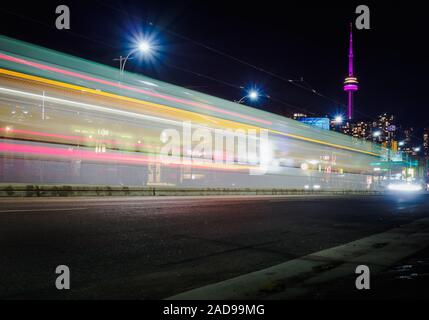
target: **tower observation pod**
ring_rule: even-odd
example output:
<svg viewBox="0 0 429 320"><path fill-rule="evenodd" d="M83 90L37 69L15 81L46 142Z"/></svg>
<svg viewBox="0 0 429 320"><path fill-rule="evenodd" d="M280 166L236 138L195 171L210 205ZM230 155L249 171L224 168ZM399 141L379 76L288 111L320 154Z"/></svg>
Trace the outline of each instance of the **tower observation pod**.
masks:
<svg viewBox="0 0 429 320"><path fill-rule="evenodd" d="M347 112L349 121L351 118L352 120L353 112L353 93L357 91L358 91L358 81L354 74L353 63L353 47L352 28L352 24L350 24L350 33L349 56L349 64L348 77L345 78L344 85L344 91L346 91L348 95L348 108Z"/></svg>

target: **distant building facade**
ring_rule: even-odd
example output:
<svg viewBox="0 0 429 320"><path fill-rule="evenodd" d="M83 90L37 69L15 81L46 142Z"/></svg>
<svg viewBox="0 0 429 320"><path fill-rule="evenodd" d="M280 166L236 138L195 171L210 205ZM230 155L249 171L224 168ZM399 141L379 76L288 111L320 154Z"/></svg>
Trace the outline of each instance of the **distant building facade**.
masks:
<svg viewBox="0 0 429 320"><path fill-rule="evenodd" d="M392 142L396 140L397 127L395 123L395 117L386 113L378 116L376 121L373 122L372 127L372 138L374 142L380 143L388 147L392 147Z"/></svg>
<svg viewBox="0 0 429 320"><path fill-rule="evenodd" d="M425 128L423 134L423 154L426 160L429 160L429 128Z"/></svg>
<svg viewBox="0 0 429 320"><path fill-rule="evenodd" d="M379 143L387 147L396 147L397 133L398 129L395 123L395 117L386 113L378 116L375 121L363 120L348 121L342 124L338 124L333 121L331 123L331 129L354 137Z"/></svg>

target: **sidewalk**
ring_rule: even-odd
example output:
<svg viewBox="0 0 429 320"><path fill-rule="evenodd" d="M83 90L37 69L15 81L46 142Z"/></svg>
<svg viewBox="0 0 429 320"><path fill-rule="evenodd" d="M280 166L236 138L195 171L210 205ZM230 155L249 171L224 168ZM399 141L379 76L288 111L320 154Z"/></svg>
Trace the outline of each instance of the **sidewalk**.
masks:
<svg viewBox="0 0 429 320"><path fill-rule="evenodd" d="M322 288L300 298L305 299L327 300L332 299L359 300L407 299L413 300L420 299L429 299L429 246L427 248L401 261L384 271L375 275L371 276L371 288L368 290L359 290L355 289L355 277L349 277L337 280L335 283L330 284L329 288Z"/></svg>

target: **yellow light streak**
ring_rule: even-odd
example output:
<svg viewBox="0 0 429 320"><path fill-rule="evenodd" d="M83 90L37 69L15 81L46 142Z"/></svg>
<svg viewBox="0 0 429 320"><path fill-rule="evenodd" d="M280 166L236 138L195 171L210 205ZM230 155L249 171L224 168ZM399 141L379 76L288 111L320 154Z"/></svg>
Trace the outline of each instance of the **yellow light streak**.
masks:
<svg viewBox="0 0 429 320"><path fill-rule="evenodd" d="M332 147L340 149L347 150L379 157L380 155L376 153L345 146L305 137L298 135L286 133L271 129L259 127L205 115L201 115L197 113L155 103L119 95L102 91L84 87L53 80L31 75L0 68L0 74L7 75L13 77L32 81L46 84L57 87L69 89L76 91L85 92L100 96L106 97L118 100L126 101L140 104L144 107L152 106L173 114L175 113L179 114L189 121L199 122L202 116L219 125L222 125L227 128L240 129L254 129L258 130L265 129L272 133L288 137L295 139Z"/></svg>

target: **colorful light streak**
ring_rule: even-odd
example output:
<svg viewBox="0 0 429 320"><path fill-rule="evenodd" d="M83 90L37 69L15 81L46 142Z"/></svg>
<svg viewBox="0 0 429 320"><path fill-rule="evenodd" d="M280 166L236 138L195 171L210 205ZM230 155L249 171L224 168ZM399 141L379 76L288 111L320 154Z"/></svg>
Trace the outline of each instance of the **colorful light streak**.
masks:
<svg viewBox="0 0 429 320"><path fill-rule="evenodd" d="M103 97L115 100L129 102L137 104L143 108L154 107L161 110L158 111L163 114L172 114L179 118L184 119L181 121L192 121L196 123L201 122L201 118L216 124L221 127L235 129L241 128L248 129L261 129L258 127L249 125L225 119L217 118L194 112L158 104L129 97L110 93L75 85L39 77L25 74L0 68L0 74L9 76L20 79L32 81L64 89L69 89L79 93L84 92Z"/></svg>
<svg viewBox="0 0 429 320"><path fill-rule="evenodd" d="M59 139L67 141L81 142L84 143L91 142L95 142L109 144L115 144L119 142L113 140L99 139L79 136L75 136L59 134L50 133L34 131L18 129L15 129L8 127L5 128L0 128L0 132L4 132L8 134L7 136L14 134L19 134L35 136L37 138L43 137ZM142 146L142 144L134 144L134 146Z"/></svg>
<svg viewBox="0 0 429 320"><path fill-rule="evenodd" d="M127 74L126 83L117 82L115 69L16 41L0 36L0 67L0 92L1 113L0 144L0 165L7 169L0 172L4 181L24 180L29 182L94 183L114 183L135 184L166 183L179 186L256 186L301 188L305 185L326 188L344 185L347 179L358 188L367 188L366 175L375 175L368 163L381 155L375 145L352 140L340 134L303 128L294 121L194 91L189 95L187 89L156 81L156 89L151 89L143 76ZM190 156L187 148L201 143L196 139L191 145L186 142L184 131L177 142L172 143L172 156L167 163L160 158L160 147L167 142L162 140L161 130L179 131L184 122L192 123L192 127L212 130L257 130L268 129L270 136L270 145L260 154L271 159L266 175L257 178L251 177L250 170L256 167L236 158L235 162L212 162L218 158L226 159L225 153L213 149L214 158L205 148ZM308 170L304 172L299 168L301 163L310 164ZM354 85L357 80L349 78L347 85ZM146 141L153 145L153 151L147 150ZM217 170L230 171L224 174ZM336 175L340 171L346 175Z"/></svg>
<svg viewBox="0 0 429 320"><path fill-rule="evenodd" d="M87 137L66 135L60 134L49 133L37 131L24 130L20 129L16 129L9 127L0 128L0 132L4 132L3 137L8 138L12 135L17 134L28 135L33 136L32 141L40 141L42 137L45 138L52 138L56 139L65 140L64 142L71 144L76 144L76 142L84 144L87 143L94 143L110 145L109 147L119 145L125 144L131 147L138 148L142 148L154 151L156 151L160 148L158 146L143 144L141 141L137 143L133 143L116 140L110 140L97 138L91 137L93 138Z"/></svg>
<svg viewBox="0 0 429 320"><path fill-rule="evenodd" d="M103 112L107 112L130 117L146 119L152 121L158 122L167 123L174 126L182 126L182 122L173 120L137 113L104 107L96 105L90 104L74 101L37 94L6 88L0 86L0 92L12 94L21 96L26 97L35 98L41 100L58 103L71 105L77 107Z"/></svg>
<svg viewBox="0 0 429 320"><path fill-rule="evenodd" d="M167 101L179 103L220 113L221 113L259 123L268 125L272 125L272 122L241 114L231 111L222 109L205 104L161 94L117 83L109 81L62 69L45 65L20 58L14 57L0 53L0 58L7 61L25 65L39 69L52 72L59 73L64 75L89 81L118 88L141 93L153 97L159 98Z"/></svg>
<svg viewBox="0 0 429 320"><path fill-rule="evenodd" d="M110 153L98 153L93 151L81 150L70 148L67 149L63 148L39 146L21 144L5 143L0 142L0 152L3 153L17 155L32 155L39 156L54 157L65 160L83 160L103 162L110 162L139 165L140 164L145 164L160 163L160 162L157 156L136 155L132 155L125 153L120 154ZM167 166L171 167L188 166L205 169L236 171L248 170L252 168L251 166L240 165L234 164L234 165L214 163L202 163L204 161L188 159L189 160L182 161L170 162Z"/></svg>
<svg viewBox="0 0 429 320"><path fill-rule="evenodd" d="M289 137L296 139L315 143L328 146L337 148L366 154L378 157L381 155L379 154L363 150L340 145L316 139L309 138L298 135L286 133L276 130L269 129L268 128L269 132ZM18 77L25 79L29 79L42 82L45 82L59 86L81 91L91 90L86 88L67 84L38 77L30 76L20 73L8 71L9 70L0 69L0 73L9 74L13 76ZM5 91L14 92L39 98L46 98L46 96L39 95L11 89L5 88L0 88L0 89ZM93 106L95 108L105 108L102 107L66 100L63 102L70 102L79 105ZM221 119L213 118L213 122L224 122L225 120L228 125L231 121ZM105 94L92 89L93 94ZM168 119L158 118L154 117L154 119L161 119L161 121L173 121ZM246 127L259 130L262 128L250 126ZM113 94L109 94L109 96L122 98L121 96L117 96ZM143 102L133 98L134 102ZM58 98L50 98L52 99L56 99L59 101L64 100ZM132 113L138 116L141 114ZM212 117L206 116L204 118L210 118ZM178 125L178 121L173 124ZM125 112L127 111L122 111L114 109L121 112ZM106 108L108 110L114 110L110 109ZM149 116L143 116L146 117L151 117ZM125 96L124 98L128 100Z"/></svg>
<svg viewBox="0 0 429 320"><path fill-rule="evenodd" d="M324 133L322 139L317 138L318 133L310 131L302 133L296 133L300 131L292 120L269 114L263 111L242 106L237 106L231 102L194 91L190 93L184 88L150 79L141 75L127 73L128 85L169 96L178 97L198 103L207 104L225 110L251 115L255 118L272 121L273 125L272 129L305 137L323 141L329 141L341 146L345 145L354 149L363 150L379 154L380 148L375 145L364 143L358 143L338 134ZM0 36L0 47L3 54L48 66L89 76L95 75L92 77L117 83L117 70L113 68L47 49L9 38ZM72 88L125 101L139 101L140 105L157 107L164 112L168 107L164 105L157 104L156 101L151 102L139 100L138 95L134 98L122 96L127 92L120 90L110 90L102 86L95 86L88 82L81 88L70 83L83 83L79 79L53 72L47 73L41 69L0 59L0 65L8 69L25 72L28 79L37 79L28 74L49 78L53 80L44 79L43 83L56 85L55 79L63 82L62 87ZM177 112L196 112L188 108L170 104L169 108L175 108ZM147 88L143 88L138 84L147 82L151 84L157 83L155 91ZM183 98L182 93L189 96ZM230 121L225 117L224 121ZM241 126L246 122L242 121ZM91 89L99 87L97 90ZM117 94L108 94L112 92Z"/></svg>

